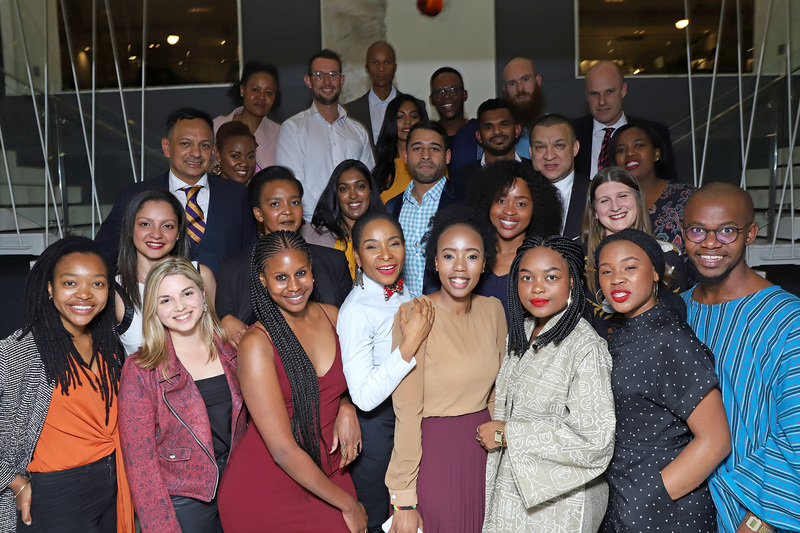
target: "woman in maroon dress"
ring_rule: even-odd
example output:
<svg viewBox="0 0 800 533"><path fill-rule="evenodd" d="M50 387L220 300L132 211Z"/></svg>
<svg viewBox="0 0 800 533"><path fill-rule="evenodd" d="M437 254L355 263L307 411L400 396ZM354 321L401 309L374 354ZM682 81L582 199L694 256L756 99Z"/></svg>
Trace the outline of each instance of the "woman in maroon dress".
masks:
<svg viewBox="0 0 800 533"><path fill-rule="evenodd" d="M363 506L359 503L349 474L343 468L360 453L360 434L356 426L346 431L336 418L346 386L335 328L338 310L334 307L309 301L314 286L308 247L298 233L277 231L261 237L255 248L251 265L251 296L258 321L243 337L239 345L238 372L243 396L251 417L250 424L240 443L233 451L221 483L218 503L224 530L237 532L262 531L300 532L317 531L362 533L366 531L367 519Z"/></svg>

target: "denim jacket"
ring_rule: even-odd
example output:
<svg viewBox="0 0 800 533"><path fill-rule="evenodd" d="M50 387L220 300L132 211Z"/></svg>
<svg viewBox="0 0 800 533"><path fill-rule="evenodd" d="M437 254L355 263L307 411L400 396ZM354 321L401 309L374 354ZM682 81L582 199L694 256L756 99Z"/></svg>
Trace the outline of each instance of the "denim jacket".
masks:
<svg viewBox="0 0 800 533"><path fill-rule="evenodd" d="M135 506L143 532L152 531L182 533L170 497L185 496L208 502L215 498L220 479L220 472L215 460L210 424L205 403L193 379L177 357L167 331L169 354L166 378L160 369L143 369L136 364L136 354L128 359L123 367L119 395L119 428L125 466ZM237 377L237 358L235 350L215 335L216 349L230 388L232 403L232 451L246 429L246 413Z"/></svg>

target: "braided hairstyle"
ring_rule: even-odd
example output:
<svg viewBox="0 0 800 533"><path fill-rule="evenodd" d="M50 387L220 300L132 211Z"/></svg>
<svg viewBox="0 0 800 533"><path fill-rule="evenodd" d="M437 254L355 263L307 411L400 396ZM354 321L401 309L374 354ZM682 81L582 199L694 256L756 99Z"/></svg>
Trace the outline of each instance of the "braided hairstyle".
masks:
<svg viewBox="0 0 800 533"><path fill-rule="evenodd" d="M114 396L118 394L118 385L121 371L123 350L116 333L115 299L110 289L113 285L110 266L103 257L99 246L86 237L70 236L57 241L44 250L31 270L26 286L23 309L23 324L18 341L31 332L43 364L48 383L60 387L63 394L68 396L71 387L77 388L82 385L81 374L85 376L90 386L95 390L99 388L105 404L107 425ZM64 327L61 316L50 298L47 284L53 285L55 269L60 261L67 256L75 253L96 256L101 259L106 271L108 298L105 306L91 321L92 350L98 359L98 379L96 384L84 361L73 342L71 333Z"/></svg>
<svg viewBox="0 0 800 533"><path fill-rule="evenodd" d="M570 239L557 235L544 238L534 236L526 239L519 248L510 268L508 284L509 326L508 348L511 354L522 357L530 345L536 350L552 342L558 343L564 340L574 329L581 318L586 316L586 305L583 286L584 253L580 245ZM539 246L547 247L561 254L567 262L572 286L570 296L571 302L557 323L538 336L528 339L525 330L525 322L528 314L521 303L518 291L518 280L521 260L525 254Z"/></svg>
<svg viewBox="0 0 800 533"><path fill-rule="evenodd" d="M261 283L260 278L267 260L285 251L296 250L306 255L311 265L311 255L306 241L297 233L284 230L280 230L261 236L253 251L251 262L251 301L257 319L266 329L285 369L291 390L293 413L291 421L292 433L299 446L322 468L320 441L322 437L320 421L320 407L319 384L315 368L278 306L270 296L265 285Z"/></svg>

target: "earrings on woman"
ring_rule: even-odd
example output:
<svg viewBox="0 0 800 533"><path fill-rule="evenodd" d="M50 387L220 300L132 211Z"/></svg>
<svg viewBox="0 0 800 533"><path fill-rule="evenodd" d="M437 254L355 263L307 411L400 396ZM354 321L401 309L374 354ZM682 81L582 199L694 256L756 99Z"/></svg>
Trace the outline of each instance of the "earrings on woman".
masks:
<svg viewBox="0 0 800 533"><path fill-rule="evenodd" d="M363 271L360 265L357 265L356 268L354 280L354 285L356 285L363 288Z"/></svg>
<svg viewBox="0 0 800 533"><path fill-rule="evenodd" d="M215 164L211 169L211 173L217 176L220 176L222 172L221 168L221 164L218 160Z"/></svg>

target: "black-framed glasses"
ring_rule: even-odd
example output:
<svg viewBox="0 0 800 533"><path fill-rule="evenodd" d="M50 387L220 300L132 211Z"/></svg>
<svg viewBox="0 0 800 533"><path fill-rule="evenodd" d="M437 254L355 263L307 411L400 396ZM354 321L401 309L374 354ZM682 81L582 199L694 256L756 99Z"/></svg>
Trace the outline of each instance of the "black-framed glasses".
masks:
<svg viewBox="0 0 800 533"><path fill-rule="evenodd" d="M431 96L434 100L441 100L447 97L460 95L464 91L464 87L449 87L441 89L432 91Z"/></svg>
<svg viewBox="0 0 800 533"><path fill-rule="evenodd" d="M341 77L342 73L335 71L326 72L320 71L315 71L310 73L310 76L314 77L316 80L321 81L327 78L333 81L337 81Z"/></svg>
<svg viewBox="0 0 800 533"><path fill-rule="evenodd" d="M713 232L717 241L722 244L731 244L737 240L739 233L748 229L752 223L752 221L742 227L728 226L719 227L713 230L699 226L691 226L684 228L686 238L690 241L697 244L704 242L707 237L709 232Z"/></svg>

